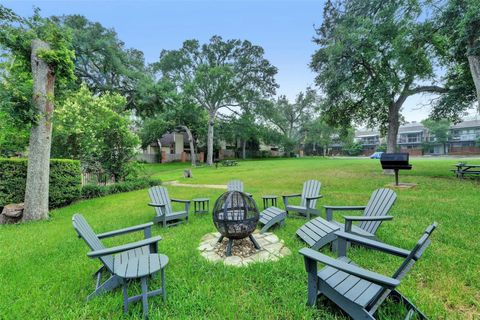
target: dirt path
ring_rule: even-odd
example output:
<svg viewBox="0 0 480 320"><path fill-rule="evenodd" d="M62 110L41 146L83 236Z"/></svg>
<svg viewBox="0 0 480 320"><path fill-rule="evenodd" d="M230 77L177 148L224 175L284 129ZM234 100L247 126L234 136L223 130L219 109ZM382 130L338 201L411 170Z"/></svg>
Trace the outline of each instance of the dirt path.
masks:
<svg viewBox="0 0 480 320"><path fill-rule="evenodd" d="M169 181L162 184L166 185L180 187L192 187L201 188L220 189L227 189L227 186L225 185L204 184L190 184L180 183L177 181Z"/></svg>

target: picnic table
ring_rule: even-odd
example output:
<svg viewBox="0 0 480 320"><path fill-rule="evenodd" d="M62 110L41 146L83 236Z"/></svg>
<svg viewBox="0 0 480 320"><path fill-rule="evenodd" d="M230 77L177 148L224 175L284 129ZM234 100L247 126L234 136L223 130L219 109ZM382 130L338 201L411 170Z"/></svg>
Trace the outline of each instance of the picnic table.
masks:
<svg viewBox="0 0 480 320"><path fill-rule="evenodd" d="M238 162L234 160L223 160L222 163L223 166L234 166L238 165Z"/></svg>
<svg viewBox="0 0 480 320"><path fill-rule="evenodd" d="M218 165L221 164L223 166L237 166L238 164L239 163L235 160L220 160L216 159L212 162L214 162L216 168L218 168Z"/></svg>
<svg viewBox="0 0 480 320"><path fill-rule="evenodd" d="M463 179L466 174L474 174L479 175L480 173L480 165L472 164L460 163L453 165L457 168L450 170L455 173L457 177Z"/></svg>

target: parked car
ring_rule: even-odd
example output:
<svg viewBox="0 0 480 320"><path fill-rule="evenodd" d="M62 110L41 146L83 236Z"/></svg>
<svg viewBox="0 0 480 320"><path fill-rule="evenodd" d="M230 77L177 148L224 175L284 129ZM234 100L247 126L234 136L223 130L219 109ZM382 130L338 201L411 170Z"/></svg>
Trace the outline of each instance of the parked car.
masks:
<svg viewBox="0 0 480 320"><path fill-rule="evenodd" d="M374 159L380 159L382 154L385 152L375 152L369 156L369 158Z"/></svg>

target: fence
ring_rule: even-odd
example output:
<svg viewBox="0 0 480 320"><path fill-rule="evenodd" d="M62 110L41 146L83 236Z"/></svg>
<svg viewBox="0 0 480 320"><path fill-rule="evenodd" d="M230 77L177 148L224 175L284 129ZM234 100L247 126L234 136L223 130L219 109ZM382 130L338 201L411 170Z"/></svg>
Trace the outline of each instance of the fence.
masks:
<svg viewBox="0 0 480 320"><path fill-rule="evenodd" d="M149 163L156 163L160 162L160 154L152 153L141 153L143 154L138 154L136 158L140 161L145 161Z"/></svg>
<svg viewBox="0 0 480 320"><path fill-rule="evenodd" d="M470 146L466 146L462 147L450 147L448 153L448 154L455 155L463 155L476 154L480 154L480 147Z"/></svg>
<svg viewBox="0 0 480 320"><path fill-rule="evenodd" d="M81 182L82 186L89 184L94 184L107 185L115 183L113 177L103 174L88 172L82 172L81 178Z"/></svg>

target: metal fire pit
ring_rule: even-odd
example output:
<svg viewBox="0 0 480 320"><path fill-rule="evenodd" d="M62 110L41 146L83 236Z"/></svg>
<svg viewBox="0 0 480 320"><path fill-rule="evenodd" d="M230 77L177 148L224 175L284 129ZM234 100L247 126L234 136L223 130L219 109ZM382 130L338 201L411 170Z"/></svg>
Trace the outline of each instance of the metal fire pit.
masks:
<svg viewBox="0 0 480 320"><path fill-rule="evenodd" d="M215 203L213 211L213 221L221 236L217 242L221 242L225 237L229 239L226 251L226 256L231 256L233 240L249 237L256 249L260 249L259 245L252 234L256 227L259 220L259 211L253 198L244 192L236 191L228 191L220 196Z"/></svg>

